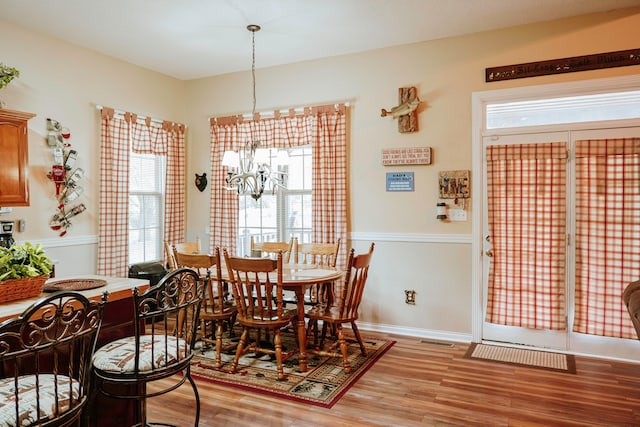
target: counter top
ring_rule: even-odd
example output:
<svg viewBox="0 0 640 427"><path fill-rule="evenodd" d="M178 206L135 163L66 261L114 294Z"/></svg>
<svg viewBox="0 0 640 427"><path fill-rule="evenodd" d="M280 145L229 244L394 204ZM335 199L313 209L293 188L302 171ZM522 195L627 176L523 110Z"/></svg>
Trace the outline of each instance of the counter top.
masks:
<svg viewBox="0 0 640 427"><path fill-rule="evenodd" d="M75 277L58 277L47 280L47 283L56 282L61 280L78 279L101 279L106 281L108 285L97 288L79 291L91 300L100 300L106 290L109 294L107 302L112 302L127 298L132 296L132 289L136 287L141 290L146 290L149 286L149 281L145 279L119 278L94 275L83 275ZM44 292L37 296L29 298L0 304L0 321L17 316L20 314L38 299L49 294Z"/></svg>

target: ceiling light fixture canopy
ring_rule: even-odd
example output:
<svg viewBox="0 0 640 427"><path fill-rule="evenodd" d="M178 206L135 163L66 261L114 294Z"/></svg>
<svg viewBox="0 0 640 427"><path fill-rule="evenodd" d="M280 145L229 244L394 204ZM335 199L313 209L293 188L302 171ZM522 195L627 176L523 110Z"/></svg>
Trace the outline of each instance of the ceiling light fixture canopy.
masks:
<svg viewBox="0 0 640 427"><path fill-rule="evenodd" d="M251 139L246 142L244 150L234 151L225 151L222 160L222 166L228 168L226 179L226 189L235 191L240 195L248 195L257 201L266 189L270 190L274 195L278 188L285 188L286 173L278 169L278 165L286 164L286 152L279 152L275 164L271 163L270 149L260 148L259 140L251 135ZM256 97L255 68L255 33L261 29L260 25L251 24L246 27L252 34L252 88L253 92L252 119L255 120Z"/></svg>

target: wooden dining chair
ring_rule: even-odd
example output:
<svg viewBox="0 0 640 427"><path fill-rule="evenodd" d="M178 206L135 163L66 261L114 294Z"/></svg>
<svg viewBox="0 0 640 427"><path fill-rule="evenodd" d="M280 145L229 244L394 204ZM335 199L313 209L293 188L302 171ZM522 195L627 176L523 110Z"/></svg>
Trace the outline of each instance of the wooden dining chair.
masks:
<svg viewBox="0 0 640 427"><path fill-rule="evenodd" d="M322 320L322 335L319 342L316 326L314 329L314 348L307 351L310 353L326 356L337 357L342 356L345 372L350 373L351 369L348 357L347 344L343 329L343 324L350 324L363 356L367 356L367 351L356 324L358 316L358 309L361 302L367 278L375 243L372 243L368 252L356 256L354 249L351 249L345 274L344 283L338 290L338 294L333 302L323 302L311 308L306 314L311 324L316 324ZM328 326L335 328L336 339L328 348L324 347ZM340 352L336 351L339 346Z"/></svg>
<svg viewBox="0 0 640 427"><path fill-rule="evenodd" d="M341 239L340 238L334 243L303 243L297 244L294 250L294 260L295 264L315 264L319 266L326 266L334 268L336 267L339 252L341 244ZM334 296L333 283L321 283L310 286L305 294L305 305L314 305L324 301L330 300ZM287 302L296 302L292 301L287 300Z"/></svg>
<svg viewBox="0 0 640 427"><path fill-rule="evenodd" d="M227 284L222 279L220 250L216 247L213 255L185 253L179 252L174 246L174 256L178 267L187 267L195 270L206 283L205 297L200 310L200 338L203 344L213 344L216 349L216 361L218 369L222 366L221 353L234 347L227 346L223 348L222 341L224 322L228 324L229 336L233 337L233 328L237 312L235 303L231 297Z"/></svg>
<svg viewBox="0 0 640 427"><path fill-rule="evenodd" d="M255 236L251 236L250 247L253 256L254 251L259 251L263 254L268 254L276 256L278 252L283 252L283 263L289 263L291 259L291 255L294 251L294 246L297 239L292 237L289 242L280 241L262 242L255 242L254 237Z"/></svg>
<svg viewBox="0 0 640 427"><path fill-rule="evenodd" d="M312 264L323 265L332 267L336 267L336 265L341 244L341 238L338 238L335 243L297 243L294 253L294 262L297 264Z"/></svg>
<svg viewBox="0 0 640 427"><path fill-rule="evenodd" d="M171 392L189 380L195 399L195 427L199 424L200 402L197 386L191 375L190 364L193 357L200 310L205 288L203 281L193 269L179 268L170 272L157 284L142 292L137 288L133 288L133 300L132 321L134 328L134 334L108 343L97 350L93 357L93 372L95 380L94 394L101 393L109 397L120 399L131 399L137 401L136 417L139 422L139 426L172 424L147 422L148 417L146 403L148 398ZM154 387L148 387L152 382Z"/></svg>
<svg viewBox="0 0 640 427"><path fill-rule="evenodd" d="M225 248L224 257L238 311L237 321L242 325L243 329L232 367L233 374L237 371L238 363L241 356L249 351L275 354L279 379L284 379L283 358L283 352L281 338L281 329L297 319L296 312L284 309L283 301L282 276L282 265L283 253L279 252L276 260L264 258L245 258L229 256ZM273 331L273 348L263 345L260 341L260 330ZM256 339L250 342L250 330L258 331Z"/></svg>
<svg viewBox="0 0 640 427"><path fill-rule="evenodd" d="M79 425L82 416L88 407L91 366L91 360L102 321L104 306L108 296L105 292L100 302L91 301L79 292L69 291L59 291L39 299L16 318L6 320L0 324L0 357L4 378L0 379L0 426L64 426Z"/></svg>

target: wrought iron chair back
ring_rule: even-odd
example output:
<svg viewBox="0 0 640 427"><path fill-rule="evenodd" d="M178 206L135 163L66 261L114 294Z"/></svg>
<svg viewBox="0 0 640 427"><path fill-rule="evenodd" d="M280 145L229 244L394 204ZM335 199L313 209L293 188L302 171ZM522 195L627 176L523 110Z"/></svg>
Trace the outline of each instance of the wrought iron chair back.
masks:
<svg viewBox="0 0 640 427"><path fill-rule="evenodd" d="M0 380L0 426L65 426L77 424L88 403L91 368L91 360L102 321L104 306L108 296L106 292L100 302L91 301L79 292L69 291L58 291L38 300L16 318L7 320L0 324L0 358L4 378Z"/></svg>

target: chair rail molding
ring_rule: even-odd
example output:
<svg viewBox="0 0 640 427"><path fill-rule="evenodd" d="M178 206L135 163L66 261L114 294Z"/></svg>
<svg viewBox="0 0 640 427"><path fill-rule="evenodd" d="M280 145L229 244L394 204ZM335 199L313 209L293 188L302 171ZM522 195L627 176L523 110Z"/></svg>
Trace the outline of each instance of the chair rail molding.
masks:
<svg viewBox="0 0 640 427"><path fill-rule="evenodd" d="M84 236L68 236L63 239L59 238L59 237L47 239L27 239L23 241L16 241L16 244L24 244L27 240L33 244L41 244L43 248L50 248L63 247L85 245L92 245L98 243L98 235L86 235Z"/></svg>
<svg viewBox="0 0 640 427"><path fill-rule="evenodd" d="M394 242L427 243L441 243L464 244L472 244L472 234L430 234L408 233L387 233L365 232L351 232L349 235L350 240L355 241L379 241Z"/></svg>

